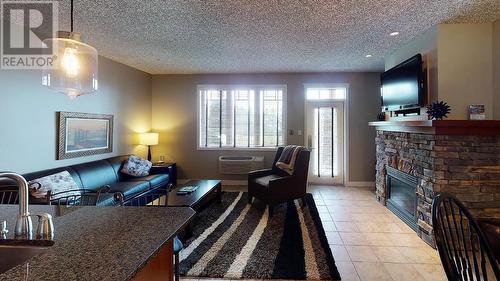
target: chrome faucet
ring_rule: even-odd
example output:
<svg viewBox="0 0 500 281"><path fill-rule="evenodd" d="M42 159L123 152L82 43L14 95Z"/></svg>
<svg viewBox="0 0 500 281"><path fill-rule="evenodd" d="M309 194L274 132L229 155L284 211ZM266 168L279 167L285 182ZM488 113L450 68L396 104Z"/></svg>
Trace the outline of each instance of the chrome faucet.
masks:
<svg viewBox="0 0 500 281"><path fill-rule="evenodd" d="M18 174L9 172L0 172L0 178L8 178L15 181L19 190L19 212L16 221L14 234L16 238L32 240L32 221L28 210L29 200L29 189L28 184L25 178ZM39 225L37 231L37 239L53 239L54 230L51 214L42 213L37 215L39 218ZM3 232L7 233L6 226L2 225Z"/></svg>

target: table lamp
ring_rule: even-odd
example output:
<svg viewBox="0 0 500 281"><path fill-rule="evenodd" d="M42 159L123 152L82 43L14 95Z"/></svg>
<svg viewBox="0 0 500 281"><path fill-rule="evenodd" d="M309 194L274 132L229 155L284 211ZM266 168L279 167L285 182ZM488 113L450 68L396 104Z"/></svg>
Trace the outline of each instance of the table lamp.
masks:
<svg viewBox="0 0 500 281"><path fill-rule="evenodd" d="M141 133L143 134L139 134L139 144L148 146L148 161L151 161L152 157L151 156L151 146L154 145L158 145L159 138L159 134L157 133Z"/></svg>

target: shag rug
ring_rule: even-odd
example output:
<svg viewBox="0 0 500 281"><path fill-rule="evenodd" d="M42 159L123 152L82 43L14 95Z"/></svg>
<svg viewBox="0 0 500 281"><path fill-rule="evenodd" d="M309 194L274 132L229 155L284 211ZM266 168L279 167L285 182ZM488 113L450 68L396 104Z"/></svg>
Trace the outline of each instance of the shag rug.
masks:
<svg viewBox="0 0 500 281"><path fill-rule="evenodd" d="M252 205L247 203L247 193L239 192L224 192L221 203L213 203L198 213L192 224L193 235L184 241L184 248L180 253L180 272L182 276L241 279L274 279L341 280L337 269L313 198L311 194L306 194L307 207L301 207L298 201L286 203L275 207L273 218L269 218L268 211L264 204L255 199Z"/></svg>

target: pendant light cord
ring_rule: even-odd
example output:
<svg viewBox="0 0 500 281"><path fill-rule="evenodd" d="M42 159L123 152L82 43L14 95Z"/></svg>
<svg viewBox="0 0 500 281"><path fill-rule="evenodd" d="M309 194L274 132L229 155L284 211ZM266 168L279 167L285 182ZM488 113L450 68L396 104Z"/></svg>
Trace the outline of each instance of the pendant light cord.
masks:
<svg viewBox="0 0 500 281"><path fill-rule="evenodd" d="M71 33L73 33L73 4L74 6L73 0L69 1L71 2L70 9L71 10L70 15Z"/></svg>

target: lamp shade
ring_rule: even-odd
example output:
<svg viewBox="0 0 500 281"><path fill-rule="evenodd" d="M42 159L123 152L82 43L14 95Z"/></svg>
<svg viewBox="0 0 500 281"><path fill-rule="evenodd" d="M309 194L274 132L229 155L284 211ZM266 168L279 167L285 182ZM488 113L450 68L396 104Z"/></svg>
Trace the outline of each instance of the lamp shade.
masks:
<svg viewBox="0 0 500 281"><path fill-rule="evenodd" d="M79 41L79 35L73 32L70 38L49 38L44 40L45 44L53 48L55 55L54 66L50 68L43 69L42 78L42 85L61 93L65 94L71 98L75 98L81 95L90 94L98 90L98 54L95 48Z"/></svg>
<svg viewBox="0 0 500 281"><path fill-rule="evenodd" d="M144 145L158 145L159 135L158 133L141 133L143 134L139 134L139 144Z"/></svg>

